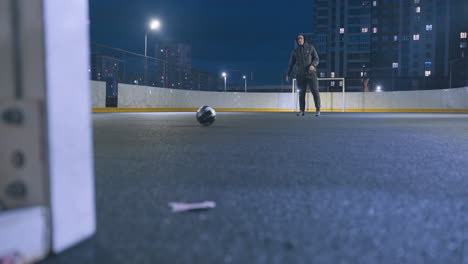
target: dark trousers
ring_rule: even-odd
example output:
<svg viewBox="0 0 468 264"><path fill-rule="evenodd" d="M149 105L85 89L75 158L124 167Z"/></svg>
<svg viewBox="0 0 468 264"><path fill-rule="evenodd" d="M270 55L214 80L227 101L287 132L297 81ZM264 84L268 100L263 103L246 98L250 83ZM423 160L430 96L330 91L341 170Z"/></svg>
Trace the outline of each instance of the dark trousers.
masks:
<svg viewBox="0 0 468 264"><path fill-rule="evenodd" d="M318 85L318 81L317 76L315 71L312 77L313 78L306 78L298 76L297 81L299 89L299 97L300 111L305 111L305 100L307 88L308 85L310 87L314 100L314 102L316 110L320 110L321 106L320 96L319 94Z"/></svg>

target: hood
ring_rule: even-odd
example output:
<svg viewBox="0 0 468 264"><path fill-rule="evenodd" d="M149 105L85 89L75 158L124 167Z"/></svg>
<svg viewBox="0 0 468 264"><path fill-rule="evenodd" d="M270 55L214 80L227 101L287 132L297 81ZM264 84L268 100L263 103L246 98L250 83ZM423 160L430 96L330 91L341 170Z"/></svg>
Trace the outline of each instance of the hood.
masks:
<svg viewBox="0 0 468 264"><path fill-rule="evenodd" d="M306 44L304 35L300 33L298 35L297 33L295 40L297 45L299 46L298 41L299 40L297 40L299 36L302 36L304 39L304 46Z"/></svg>

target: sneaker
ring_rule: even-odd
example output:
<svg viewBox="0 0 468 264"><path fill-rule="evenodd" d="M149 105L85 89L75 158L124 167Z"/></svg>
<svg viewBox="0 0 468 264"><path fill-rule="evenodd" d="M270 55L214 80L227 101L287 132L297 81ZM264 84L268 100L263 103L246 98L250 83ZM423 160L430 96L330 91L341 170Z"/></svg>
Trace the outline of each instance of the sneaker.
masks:
<svg viewBox="0 0 468 264"><path fill-rule="evenodd" d="M301 111L297 113L297 116L304 116L304 111Z"/></svg>
<svg viewBox="0 0 468 264"><path fill-rule="evenodd" d="M315 116L320 116L320 110L317 110Z"/></svg>

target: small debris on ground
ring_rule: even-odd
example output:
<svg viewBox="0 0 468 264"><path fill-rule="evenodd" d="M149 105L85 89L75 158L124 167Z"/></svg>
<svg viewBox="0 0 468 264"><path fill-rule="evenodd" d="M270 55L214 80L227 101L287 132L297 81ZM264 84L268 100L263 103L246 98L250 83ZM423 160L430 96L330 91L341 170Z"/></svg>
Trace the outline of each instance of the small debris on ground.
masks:
<svg viewBox="0 0 468 264"><path fill-rule="evenodd" d="M215 208L216 204L215 202L211 201L203 201L205 202L195 203L186 203L176 202L172 202L168 203L170 208L171 206L172 212L181 212L197 210L203 210Z"/></svg>

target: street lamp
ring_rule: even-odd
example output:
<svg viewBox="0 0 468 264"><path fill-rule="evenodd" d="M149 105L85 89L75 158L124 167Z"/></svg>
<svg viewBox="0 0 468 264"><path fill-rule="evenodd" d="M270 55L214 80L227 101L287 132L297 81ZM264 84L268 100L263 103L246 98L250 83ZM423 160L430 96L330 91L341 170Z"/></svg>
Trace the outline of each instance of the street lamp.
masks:
<svg viewBox="0 0 468 264"><path fill-rule="evenodd" d="M149 25L149 29L146 31L145 36L145 51L144 49L145 65L144 73L145 79L145 84L147 84L147 37L148 33L152 30L159 30L161 24L159 20L152 20Z"/></svg>
<svg viewBox="0 0 468 264"><path fill-rule="evenodd" d="M452 88L452 75L453 63L458 61L465 60L464 48L465 50L467 42L461 42L460 44L461 54L461 58L456 59L448 61L449 65L449 88ZM461 34L461 39L466 38L466 35L463 35L463 31Z"/></svg>
<svg viewBox="0 0 468 264"><path fill-rule="evenodd" d="M151 30L155 30L159 29L161 25L159 20L152 20L150 24L150 28Z"/></svg>
<svg viewBox="0 0 468 264"><path fill-rule="evenodd" d="M222 75L224 79L224 90L226 93L227 88L226 90L227 79L227 75L226 72L223 72Z"/></svg>
<svg viewBox="0 0 468 264"><path fill-rule="evenodd" d="M365 85L365 75L366 77L365 69L365 65L363 65L362 68L361 75L361 79L363 87L363 92L366 92Z"/></svg>
<svg viewBox="0 0 468 264"><path fill-rule="evenodd" d="M161 24L159 20L152 20L149 25L149 29L146 31L145 36L145 52L144 54L146 58L147 54L147 36L149 32L150 31L155 30L159 30L159 29L161 26Z"/></svg>
<svg viewBox="0 0 468 264"><path fill-rule="evenodd" d="M247 92L247 80L245 74L243 77L244 80L245 92Z"/></svg>
<svg viewBox="0 0 468 264"><path fill-rule="evenodd" d="M392 91L395 91L395 71L398 70L399 64L398 62L393 62L392 65Z"/></svg>

